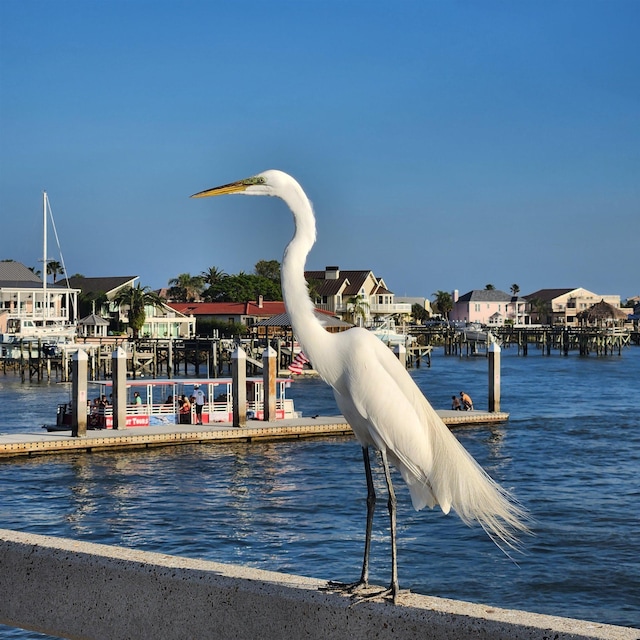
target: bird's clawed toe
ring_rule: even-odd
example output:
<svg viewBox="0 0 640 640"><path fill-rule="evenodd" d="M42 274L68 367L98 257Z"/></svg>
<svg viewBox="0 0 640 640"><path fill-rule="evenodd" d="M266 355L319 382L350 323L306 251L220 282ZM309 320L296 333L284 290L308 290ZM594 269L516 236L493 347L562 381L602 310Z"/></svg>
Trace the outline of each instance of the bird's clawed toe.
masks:
<svg viewBox="0 0 640 640"><path fill-rule="evenodd" d="M370 600L378 599L387 600L397 604L400 593L409 593L408 590L402 592L397 588L390 587L385 589L380 589L380 587L361 581L350 583L345 583L329 581L326 586L320 588L321 591L331 591L344 593L350 595L356 604Z"/></svg>

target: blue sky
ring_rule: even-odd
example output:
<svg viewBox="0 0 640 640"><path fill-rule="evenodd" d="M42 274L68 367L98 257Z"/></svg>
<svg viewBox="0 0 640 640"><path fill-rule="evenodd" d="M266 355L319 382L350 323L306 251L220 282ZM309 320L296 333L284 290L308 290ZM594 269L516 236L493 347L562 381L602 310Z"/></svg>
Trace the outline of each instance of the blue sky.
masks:
<svg viewBox="0 0 640 640"><path fill-rule="evenodd" d="M315 205L319 239L307 262L311 270L334 264L346 269L372 269L396 294L429 297L437 290L467 291L490 283L506 291L516 282L524 295L540 288L581 286L601 294L640 295L640 40L640 1L604 1L325 1L217 2L1 0L0 11L0 256L35 266L41 258L41 191L49 194L67 271L88 276L139 275L143 284L157 289L182 272L197 274L213 265L229 273L251 272L258 259L279 259L293 229L286 206L276 200L236 197L189 201L191 193L277 167L299 179ZM59 260L54 242L47 257Z"/></svg>

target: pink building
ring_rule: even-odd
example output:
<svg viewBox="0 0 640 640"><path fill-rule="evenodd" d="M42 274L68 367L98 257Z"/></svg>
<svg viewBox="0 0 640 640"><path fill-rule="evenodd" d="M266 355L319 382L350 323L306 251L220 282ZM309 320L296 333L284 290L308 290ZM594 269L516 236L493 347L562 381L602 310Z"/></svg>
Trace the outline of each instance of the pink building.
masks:
<svg viewBox="0 0 640 640"><path fill-rule="evenodd" d="M516 324L526 324L526 300L499 290L484 290L473 290L457 298L454 291L453 308L448 319L452 321L478 323L485 325L502 325L508 320Z"/></svg>

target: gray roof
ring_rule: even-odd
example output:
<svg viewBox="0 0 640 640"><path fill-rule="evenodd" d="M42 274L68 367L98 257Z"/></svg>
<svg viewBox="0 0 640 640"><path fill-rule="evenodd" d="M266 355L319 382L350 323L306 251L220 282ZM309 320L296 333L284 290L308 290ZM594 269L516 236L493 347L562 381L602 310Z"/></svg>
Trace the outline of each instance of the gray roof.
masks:
<svg viewBox="0 0 640 640"><path fill-rule="evenodd" d="M42 284L42 279L34 273L22 263L14 261L2 261L0 264L0 286L23 286L27 285L33 287L34 284Z"/></svg>
<svg viewBox="0 0 640 640"><path fill-rule="evenodd" d="M70 286L81 290L84 295L95 293L101 293L108 294L128 284L133 286L133 281L139 276L123 276L101 277L88 277L74 276L69 279Z"/></svg>
<svg viewBox="0 0 640 640"><path fill-rule="evenodd" d="M108 326L109 322L100 316L94 313L93 313L88 316L79 320L77 324L84 326Z"/></svg>
<svg viewBox="0 0 640 640"><path fill-rule="evenodd" d="M43 288L43 280L22 263L14 261L2 261L0 264L0 288L11 289L28 289L30 290ZM73 286L67 287L66 282L58 281L56 284L48 283L47 288L52 291L59 290L63 290L67 291L74 288Z"/></svg>
<svg viewBox="0 0 640 640"><path fill-rule="evenodd" d="M528 295L524 296L526 300L530 301L536 299L549 302L576 289L573 288L563 288L545 289L541 289Z"/></svg>
<svg viewBox="0 0 640 640"><path fill-rule="evenodd" d="M486 289L482 290L473 290L459 297L457 302L512 302L523 299L500 290L489 290Z"/></svg>

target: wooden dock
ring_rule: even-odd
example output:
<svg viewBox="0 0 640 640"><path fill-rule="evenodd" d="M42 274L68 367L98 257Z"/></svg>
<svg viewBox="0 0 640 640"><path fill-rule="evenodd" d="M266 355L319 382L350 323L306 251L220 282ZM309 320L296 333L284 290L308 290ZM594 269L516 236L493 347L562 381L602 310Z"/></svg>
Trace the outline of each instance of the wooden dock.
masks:
<svg viewBox="0 0 640 640"><path fill-rule="evenodd" d="M342 416L301 418L271 422L253 421L243 428L234 428L229 422L210 425L170 425L130 428L123 430L90 430L85 437L73 437L70 431L31 433L20 433L0 435L0 458L66 453L85 453L188 444L202 444L286 440L293 440L332 436L353 436L353 431ZM507 422L510 414L502 412L462 411L438 410L438 414L449 427L491 425Z"/></svg>

